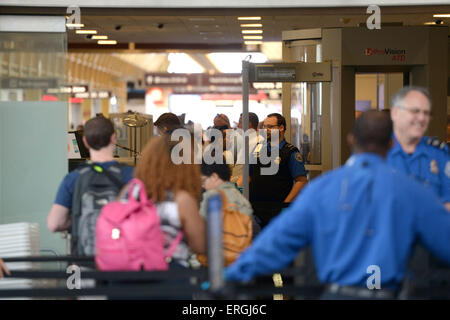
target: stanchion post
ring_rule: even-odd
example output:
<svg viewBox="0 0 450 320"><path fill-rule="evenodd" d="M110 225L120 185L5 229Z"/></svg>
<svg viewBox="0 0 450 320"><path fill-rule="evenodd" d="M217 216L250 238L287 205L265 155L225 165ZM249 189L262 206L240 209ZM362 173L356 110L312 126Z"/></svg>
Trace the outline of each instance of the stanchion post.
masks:
<svg viewBox="0 0 450 320"><path fill-rule="evenodd" d="M223 257L223 248L222 215L222 202L220 194L212 197L208 200L207 209L208 207L207 222L207 239L208 247L207 251L208 257L208 269L210 288L211 292L215 293L219 291L224 287L223 268L224 264Z"/></svg>
<svg viewBox="0 0 450 320"><path fill-rule="evenodd" d="M244 60L242 63L242 103L243 107L242 118L242 123L244 135L244 153L243 178L243 194L246 199L249 199L249 140L248 135L244 134L248 131L249 111L249 74L250 62Z"/></svg>

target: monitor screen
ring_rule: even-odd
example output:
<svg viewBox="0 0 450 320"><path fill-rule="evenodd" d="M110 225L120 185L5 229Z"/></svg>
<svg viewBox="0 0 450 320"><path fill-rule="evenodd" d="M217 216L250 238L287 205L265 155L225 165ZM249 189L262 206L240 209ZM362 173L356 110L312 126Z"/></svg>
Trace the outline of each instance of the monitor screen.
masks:
<svg viewBox="0 0 450 320"><path fill-rule="evenodd" d="M80 147L79 149L78 143L75 132L69 132L68 135L68 159L81 159L82 157L80 151Z"/></svg>

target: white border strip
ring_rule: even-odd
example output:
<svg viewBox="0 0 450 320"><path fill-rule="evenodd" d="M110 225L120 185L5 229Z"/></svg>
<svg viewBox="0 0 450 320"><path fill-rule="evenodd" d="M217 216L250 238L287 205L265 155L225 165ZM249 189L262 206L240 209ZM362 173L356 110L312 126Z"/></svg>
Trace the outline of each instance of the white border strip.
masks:
<svg viewBox="0 0 450 320"><path fill-rule="evenodd" d="M366 7L370 5L387 6L435 5L449 5L448 0L364 0L263 0L218 0L214 1L206 0L107 0L98 0L94 2L90 0L0 0L0 5L7 6L55 7L68 7L72 5L76 5L80 7L115 8L285 8L318 7Z"/></svg>

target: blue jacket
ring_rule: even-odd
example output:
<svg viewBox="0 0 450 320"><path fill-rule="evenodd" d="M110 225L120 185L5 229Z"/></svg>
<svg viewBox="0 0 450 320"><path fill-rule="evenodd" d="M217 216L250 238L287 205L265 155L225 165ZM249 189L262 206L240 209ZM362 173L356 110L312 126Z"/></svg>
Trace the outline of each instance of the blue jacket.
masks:
<svg viewBox="0 0 450 320"><path fill-rule="evenodd" d="M414 153L410 155L404 152L394 135L394 147L388 152L387 163L397 170L406 174L414 178L425 186L430 189L444 202L450 202L450 157L446 145L442 143L442 148L428 144L427 141L431 138L423 137L417 147Z"/></svg>
<svg viewBox="0 0 450 320"><path fill-rule="evenodd" d="M247 281L258 275L268 274L285 268L298 254L299 250L308 245L312 246L319 280L324 283L337 283L341 285L353 285L365 287L368 277L367 268L372 265L380 266L382 287L395 288L401 283L414 242L418 239L435 254L444 261L450 263L450 215L445 209L441 201L428 189L389 167L379 155L367 153L352 156L344 166L315 179L306 187L289 208L284 211L269 224L235 263L226 269L225 275L227 280L236 280Z"/></svg>

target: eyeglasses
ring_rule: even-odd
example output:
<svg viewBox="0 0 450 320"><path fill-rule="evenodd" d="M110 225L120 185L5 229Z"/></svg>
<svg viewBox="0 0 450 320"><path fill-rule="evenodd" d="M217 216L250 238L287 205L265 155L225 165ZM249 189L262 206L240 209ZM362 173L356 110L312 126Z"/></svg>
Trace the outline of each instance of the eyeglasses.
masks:
<svg viewBox="0 0 450 320"><path fill-rule="evenodd" d="M431 117L432 116L432 112L427 110L422 110L418 108L408 108L402 107L401 109L405 110L409 112L413 115L418 115L419 113L423 113L423 115L427 117Z"/></svg>

